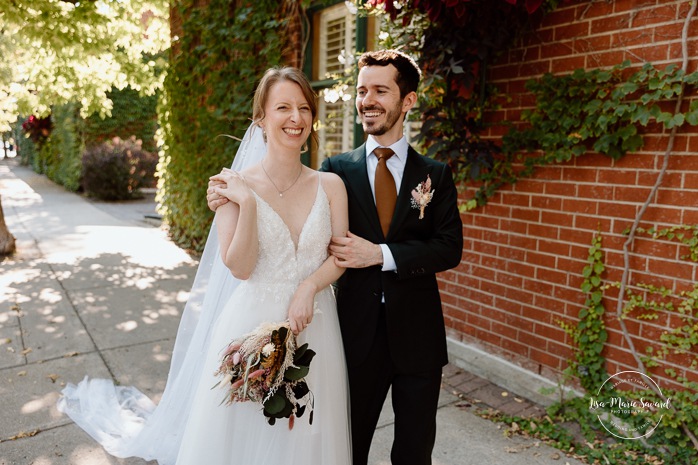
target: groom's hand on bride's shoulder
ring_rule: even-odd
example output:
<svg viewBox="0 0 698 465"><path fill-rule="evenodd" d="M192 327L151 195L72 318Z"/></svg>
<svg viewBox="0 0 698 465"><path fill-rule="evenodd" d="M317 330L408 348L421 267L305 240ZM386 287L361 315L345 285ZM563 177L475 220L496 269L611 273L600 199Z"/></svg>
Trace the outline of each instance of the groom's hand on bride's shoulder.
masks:
<svg viewBox="0 0 698 465"><path fill-rule="evenodd" d="M217 208L223 205L229 201L226 197L219 194L215 191L214 187L222 187L226 185L226 183L221 176L225 171L225 168L221 173L211 177L209 179L207 191L207 204L210 209L215 212Z"/></svg>

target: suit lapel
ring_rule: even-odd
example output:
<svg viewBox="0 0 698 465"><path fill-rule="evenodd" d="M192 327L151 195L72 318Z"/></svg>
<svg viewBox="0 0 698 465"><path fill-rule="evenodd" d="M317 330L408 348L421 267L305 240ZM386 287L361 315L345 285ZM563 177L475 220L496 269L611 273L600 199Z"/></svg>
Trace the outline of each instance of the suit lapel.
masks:
<svg viewBox="0 0 698 465"><path fill-rule="evenodd" d="M400 191L398 195L396 207L388 234L388 239L392 236L408 218L411 211L413 211L411 200L412 199L411 192L420 182L426 180L427 176L431 172L431 168L422 161L420 155L410 146L408 150L408 155L401 183Z"/></svg>
<svg viewBox="0 0 698 465"><path fill-rule="evenodd" d="M351 153L344 169L347 179L352 179L347 185L347 189L351 191L349 195L354 197L366 217L367 224L370 224L375 233L382 237L382 232L380 227L380 223L376 209L374 200L367 173L365 143L356 149Z"/></svg>

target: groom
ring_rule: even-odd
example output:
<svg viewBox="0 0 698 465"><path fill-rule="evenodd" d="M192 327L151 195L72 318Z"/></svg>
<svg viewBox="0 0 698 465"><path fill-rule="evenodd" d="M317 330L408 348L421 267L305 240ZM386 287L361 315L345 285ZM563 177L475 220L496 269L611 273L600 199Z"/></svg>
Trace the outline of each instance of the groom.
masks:
<svg viewBox="0 0 698 465"><path fill-rule="evenodd" d="M430 465L436 432L436 415L442 368L448 361L444 323L436 273L458 266L462 253L462 224L457 205L457 193L450 169L444 164L418 154L406 141L402 131L406 114L416 103L420 70L413 60L398 50L365 52L359 60L356 107L368 140L355 150L326 159L320 170L335 172L344 180L348 195L350 232L347 237L333 237L330 249L340 266L348 268L338 282L337 305L349 372L353 465L366 465L373 436L388 390L392 387L392 402L395 415L394 438L391 459L393 465Z"/></svg>

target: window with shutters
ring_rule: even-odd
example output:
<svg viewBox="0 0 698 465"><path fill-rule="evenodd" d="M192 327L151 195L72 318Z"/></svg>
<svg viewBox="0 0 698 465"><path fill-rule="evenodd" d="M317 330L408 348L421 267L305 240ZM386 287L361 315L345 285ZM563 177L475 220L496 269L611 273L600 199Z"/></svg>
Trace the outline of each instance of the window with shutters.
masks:
<svg viewBox="0 0 698 465"><path fill-rule="evenodd" d="M356 36L355 15L350 12L344 2L319 12L319 21L314 50L317 65L315 79L320 82L344 75L345 70L354 66ZM339 91L330 87L319 89L318 128L319 142L315 159L316 166L320 165L325 158L353 149L354 127L354 89L347 87Z"/></svg>

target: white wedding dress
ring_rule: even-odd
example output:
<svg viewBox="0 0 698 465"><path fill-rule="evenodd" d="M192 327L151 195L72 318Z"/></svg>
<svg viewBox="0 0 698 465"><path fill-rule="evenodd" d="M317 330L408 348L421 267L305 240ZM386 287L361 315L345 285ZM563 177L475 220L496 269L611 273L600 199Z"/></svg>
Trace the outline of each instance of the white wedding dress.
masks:
<svg viewBox="0 0 698 465"><path fill-rule="evenodd" d="M277 420L275 425L269 425L260 405L249 402L224 405L225 391L220 387L212 389L218 380L214 375L220 360L221 350L233 339L249 332L263 322L285 321L290 300L299 283L313 272L327 259L331 230L329 202L318 175L316 198L296 245L283 219L263 200L257 196L258 224L260 251L254 272L248 280L236 283L218 256L214 225L209 240L215 247L207 248L179 329L166 389L158 406L134 387L115 386L112 381L86 378L76 386L69 383L57 405L110 453L119 457L137 456L149 460L156 459L160 465L351 465L348 385L344 355L334 296L331 287L319 291L315 299L315 312L312 322L298 337L298 345L307 342L316 353L306 379L314 397L314 420L310 426L308 413L296 419L293 429L289 429L287 419Z"/></svg>
<svg viewBox="0 0 698 465"><path fill-rule="evenodd" d="M350 464L347 376L334 296L330 287L318 292L315 301L315 313L311 324L299 335L298 344L307 343L317 354L311 364L307 382L314 396L314 419L312 425L308 423L308 413L297 419L291 431L287 419L278 420L274 426L268 424L259 404L247 402L221 405L226 393L221 387L212 389L217 380L213 375L219 364L221 351L234 338L252 330L263 322L285 321L290 300L299 283L317 269L327 259L327 249L331 235L329 201L319 181L316 199L302 230L296 246L286 225L281 218L264 200L257 196L258 225L260 252L254 271L248 280L241 282L224 308L213 330L211 345L185 430L176 465L339 465Z"/></svg>

